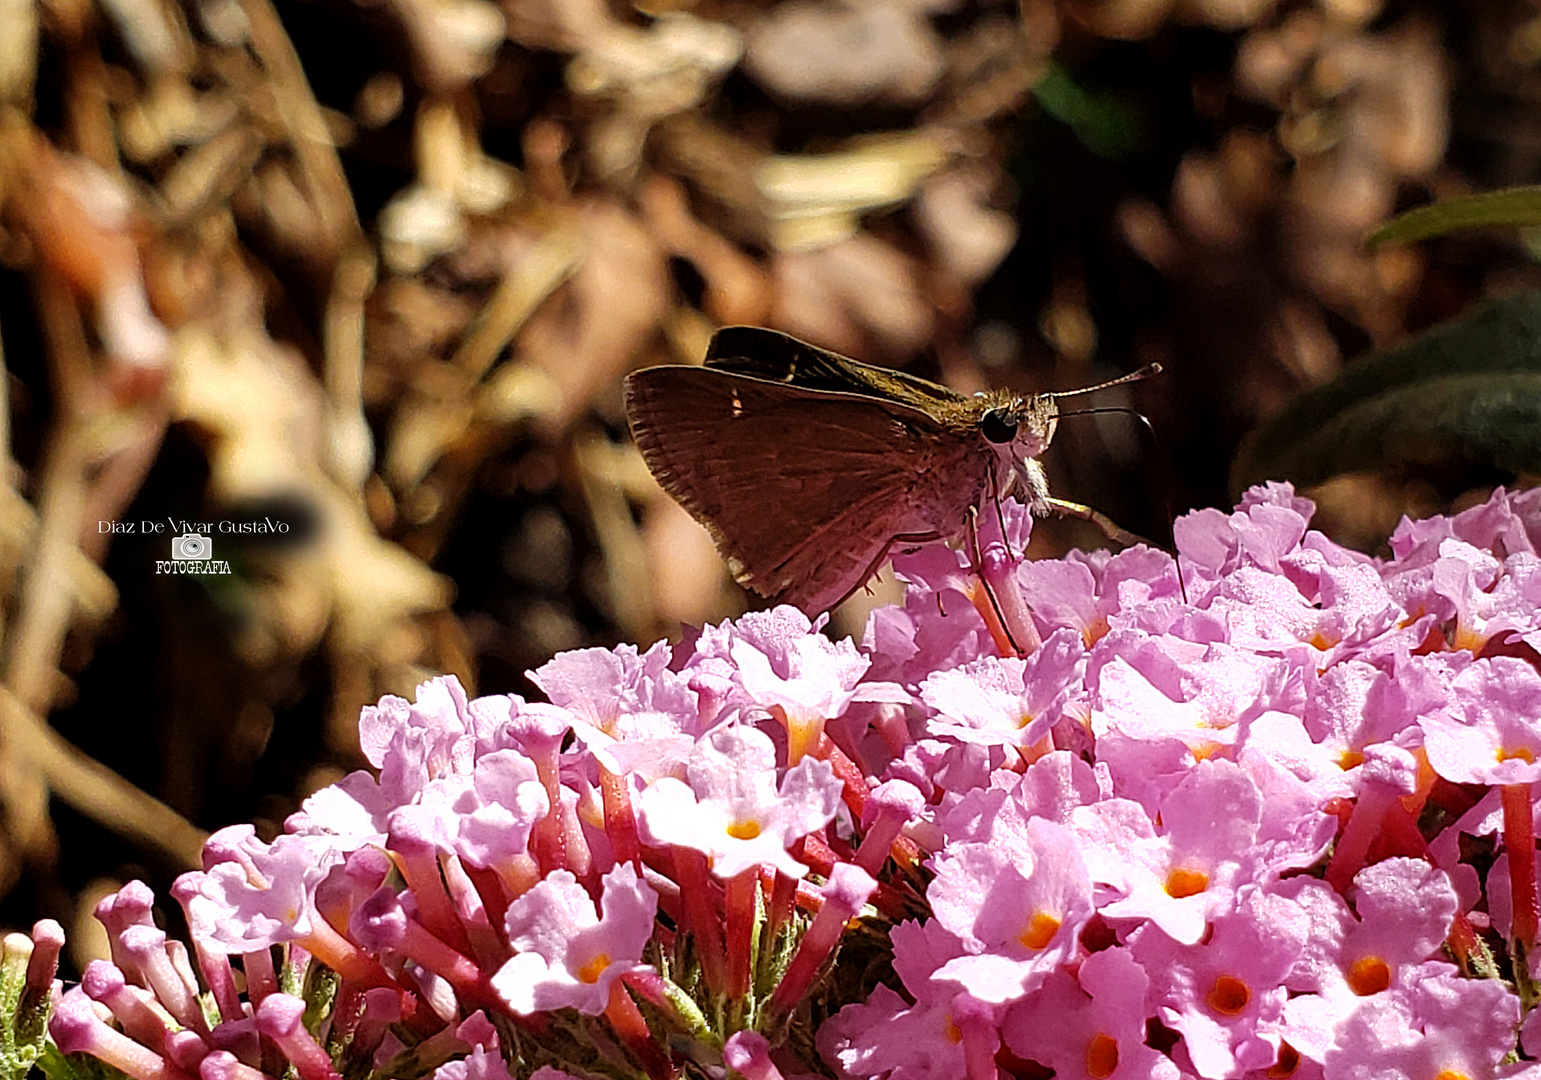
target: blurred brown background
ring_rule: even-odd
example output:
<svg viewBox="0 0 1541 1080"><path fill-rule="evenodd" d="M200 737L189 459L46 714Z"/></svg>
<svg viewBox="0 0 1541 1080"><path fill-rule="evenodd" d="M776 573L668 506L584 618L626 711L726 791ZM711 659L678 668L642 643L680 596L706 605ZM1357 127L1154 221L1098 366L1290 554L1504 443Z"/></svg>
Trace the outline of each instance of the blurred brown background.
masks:
<svg viewBox="0 0 1541 1080"><path fill-rule="evenodd" d="M560 649L654 638L745 609L704 534L658 490L627 443L618 387L632 367L698 360L717 325L758 323L960 388L1070 389L1159 359L1168 372L1117 397L1151 417L1159 442L1121 415L1064 422L1047 466L1057 490L1160 542L1169 536L1168 508L1230 504L1226 466L1254 421L1356 356L1539 278L1523 238L1485 234L1368 252L1363 235L1393 211L1444 196L1537 180L1541 167L1541 10L1536 3L1217 0L791 0L781 3L722 0L0 0L0 664L0 923L71 915L130 875L162 887L195 856L200 830L251 819L270 834L306 793L359 765L353 731L360 705L447 670L481 693L528 690L523 673ZM1362 513L1342 526L1372 546L1406 506L1430 510L1478 476L1338 498ZM206 525L228 576L158 573L182 521ZM1100 538L1052 520L1034 538L1038 555ZM860 634L860 609L836 626Z"/></svg>

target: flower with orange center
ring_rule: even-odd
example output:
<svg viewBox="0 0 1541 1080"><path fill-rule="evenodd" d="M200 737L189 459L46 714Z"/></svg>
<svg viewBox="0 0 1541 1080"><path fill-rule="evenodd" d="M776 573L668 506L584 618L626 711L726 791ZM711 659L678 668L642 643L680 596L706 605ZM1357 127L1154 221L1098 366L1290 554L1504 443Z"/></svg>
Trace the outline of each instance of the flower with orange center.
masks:
<svg viewBox="0 0 1541 1080"><path fill-rule="evenodd" d="M1379 956L1366 956L1354 961L1345 974L1346 981L1356 995L1365 996L1386 990L1390 986L1392 974L1390 965Z"/></svg>
<svg viewBox="0 0 1541 1080"><path fill-rule="evenodd" d="M1100 1032L1095 1035L1087 1046L1086 1057L1086 1068L1088 1075L1097 1080L1104 1080L1117 1070L1119 1062L1118 1043L1113 1037L1105 1033Z"/></svg>
<svg viewBox="0 0 1541 1080"><path fill-rule="evenodd" d="M1228 1016L1236 1016L1243 1012L1251 1001L1251 991L1245 982L1233 976L1223 975L1218 977L1206 997L1206 1002L1215 1012Z"/></svg>
<svg viewBox="0 0 1541 1080"><path fill-rule="evenodd" d="M1019 936L1018 940L1029 949L1039 950L1047 946L1053 939L1061 924L1061 919L1045 911L1036 911L1030 918L1027 926Z"/></svg>
<svg viewBox="0 0 1541 1080"><path fill-rule="evenodd" d="M1175 867L1168 873L1164 888L1167 894L1175 899L1181 899L1202 893L1208 886L1209 882L1208 874L1200 870L1183 867Z"/></svg>

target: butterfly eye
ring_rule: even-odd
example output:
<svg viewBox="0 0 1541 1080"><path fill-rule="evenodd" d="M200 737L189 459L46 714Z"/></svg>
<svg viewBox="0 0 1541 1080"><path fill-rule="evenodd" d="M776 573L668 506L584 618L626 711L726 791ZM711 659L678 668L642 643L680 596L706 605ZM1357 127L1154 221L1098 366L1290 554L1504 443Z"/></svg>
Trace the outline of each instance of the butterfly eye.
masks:
<svg viewBox="0 0 1541 1080"><path fill-rule="evenodd" d="M1009 443L1015 439L1018 427L1018 418L1007 409L998 408L986 411L980 422L980 429L985 438L992 443L997 444Z"/></svg>

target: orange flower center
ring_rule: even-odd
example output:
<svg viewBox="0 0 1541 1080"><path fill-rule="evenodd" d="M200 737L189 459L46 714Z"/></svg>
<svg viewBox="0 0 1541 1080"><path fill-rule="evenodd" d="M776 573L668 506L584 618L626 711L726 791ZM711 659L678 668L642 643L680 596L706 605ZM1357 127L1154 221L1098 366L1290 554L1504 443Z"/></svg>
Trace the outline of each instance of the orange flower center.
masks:
<svg viewBox="0 0 1541 1080"><path fill-rule="evenodd" d="M1118 1067L1119 1057L1117 1041L1107 1034L1099 1033L1089 1042L1086 1053L1086 1072L1095 1080L1103 1080L1114 1073Z"/></svg>
<svg viewBox="0 0 1541 1080"><path fill-rule="evenodd" d="M1215 1012L1228 1016L1239 1015L1250 1003L1250 989L1243 981L1230 976L1219 976L1207 997L1207 1002Z"/></svg>
<svg viewBox="0 0 1541 1080"><path fill-rule="evenodd" d="M1391 981L1391 969L1384 959L1374 956L1367 956L1356 960L1346 973L1346 981L1356 995L1367 996L1387 989Z"/></svg>
<svg viewBox="0 0 1541 1080"><path fill-rule="evenodd" d="M726 831L729 836L741 840L751 840L757 838L761 832L760 824L753 819L741 822L736 822L728 826Z"/></svg>
<svg viewBox="0 0 1541 1080"><path fill-rule="evenodd" d="M1179 899L1199 894L1207 890L1208 876L1204 871L1177 866L1170 871L1165 883L1165 890L1169 896Z"/></svg>
<svg viewBox="0 0 1541 1080"><path fill-rule="evenodd" d="M1286 1080L1295 1073L1299 1066L1301 1059L1299 1052L1287 1042L1281 1042L1278 1052L1276 1062L1266 1072L1266 1076L1271 1080Z"/></svg>
<svg viewBox="0 0 1541 1080"><path fill-rule="evenodd" d="M1033 914L1027 926L1019 936L1019 940L1027 949L1038 950L1044 948L1055 936L1061 924L1060 919L1046 912L1038 911Z"/></svg>
<svg viewBox="0 0 1541 1080"><path fill-rule="evenodd" d="M591 985L597 982L604 971L610 964L610 959L606 953L598 953L578 969L577 974L580 981Z"/></svg>

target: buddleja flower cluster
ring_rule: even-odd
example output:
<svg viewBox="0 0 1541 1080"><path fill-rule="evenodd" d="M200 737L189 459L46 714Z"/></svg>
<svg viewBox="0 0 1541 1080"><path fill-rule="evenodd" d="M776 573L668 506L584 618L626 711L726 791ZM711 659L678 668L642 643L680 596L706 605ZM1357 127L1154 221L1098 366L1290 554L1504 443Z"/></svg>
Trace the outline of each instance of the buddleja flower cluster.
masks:
<svg viewBox="0 0 1541 1080"><path fill-rule="evenodd" d="M361 744L373 767L314 795L271 844L244 827L222 830L172 891L190 926L190 947L157 929L150 890L132 883L98 908L112 951L69 990L52 981L62 937L53 923L7 945L0 1000L16 1018L11 1043L34 1046L53 982L48 1070L55 1078L125 1074L137 1080L418 1077L472 1080L650 1077L1041 1078L1313 1077L1454 1080L1541 1076L1532 959L1538 923L1533 793L1541 767L1541 492L1494 498L1455 517L1402 523L1387 563L1347 551L1307 528L1312 506L1279 485L1252 490L1233 514L1200 510L1176 525L1181 562L1149 548L1021 562L1029 519L1009 504L972 561L940 545L899 557L908 600L873 615L862 644L832 641L787 607L700 629L678 645L567 652L532 674L548 701L496 696L469 700L452 677L362 711Z"/></svg>

